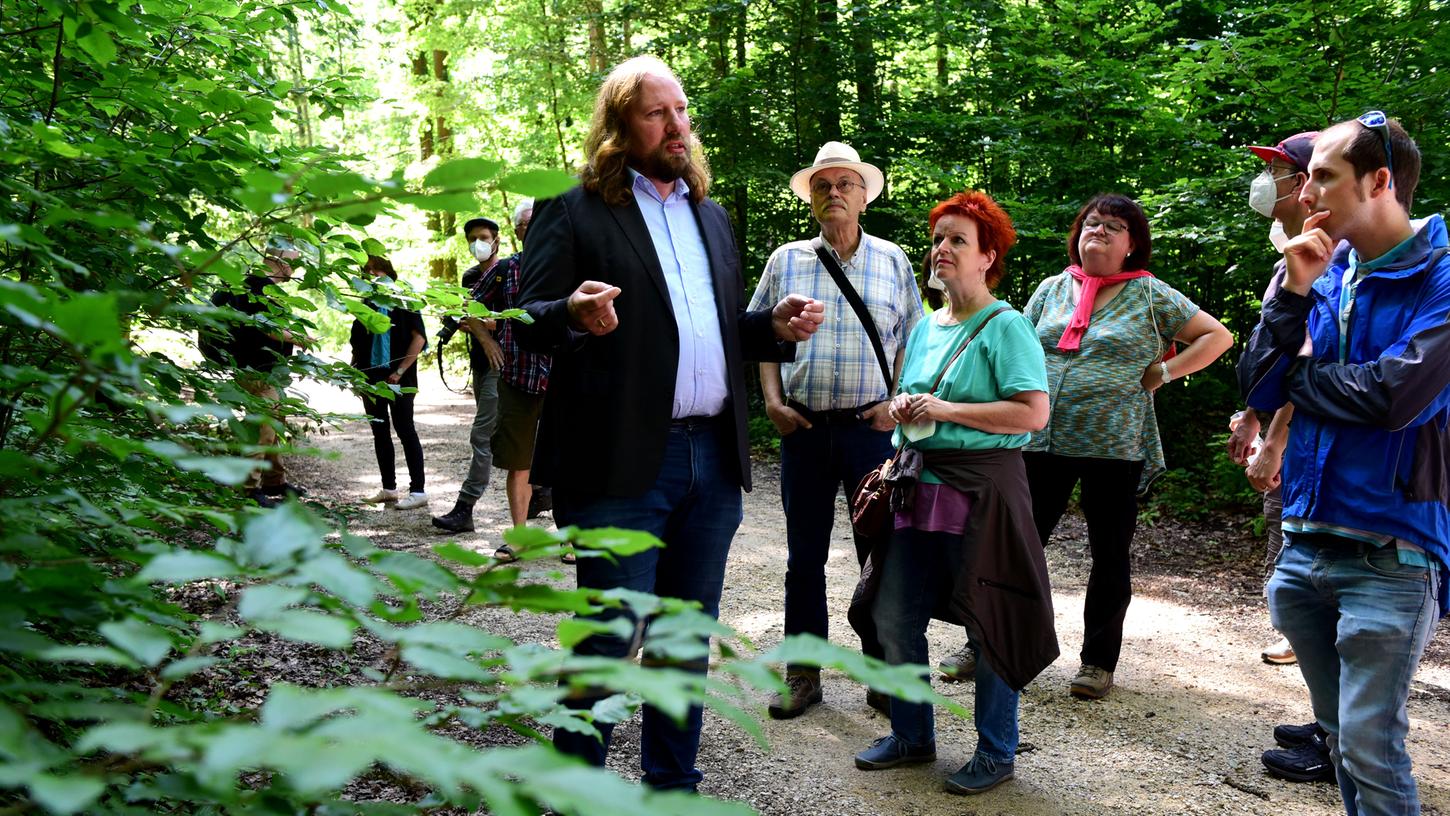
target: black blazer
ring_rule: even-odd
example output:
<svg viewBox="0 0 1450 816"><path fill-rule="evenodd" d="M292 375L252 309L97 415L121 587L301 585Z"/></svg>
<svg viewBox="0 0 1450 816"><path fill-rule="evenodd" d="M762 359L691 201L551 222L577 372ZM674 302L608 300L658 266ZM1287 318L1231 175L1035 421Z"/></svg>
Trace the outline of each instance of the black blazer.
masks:
<svg viewBox="0 0 1450 816"><path fill-rule="evenodd" d="M584 493L626 497L641 496L655 484L663 461L673 403L680 342L668 291L644 218L632 197L626 206L609 206L599 195L578 188L536 205L523 254L519 302L535 322L517 327L518 342L525 348L554 355L531 474L531 481ZM769 310L746 312L740 263L728 217L722 207L707 199L693 206L709 257L725 354L729 396L727 434L737 453L728 475L746 490L750 488L744 361L793 361L796 344L775 339ZM614 285L623 290L613 303L620 323L612 333L598 338L569 327L566 298L586 279Z"/></svg>

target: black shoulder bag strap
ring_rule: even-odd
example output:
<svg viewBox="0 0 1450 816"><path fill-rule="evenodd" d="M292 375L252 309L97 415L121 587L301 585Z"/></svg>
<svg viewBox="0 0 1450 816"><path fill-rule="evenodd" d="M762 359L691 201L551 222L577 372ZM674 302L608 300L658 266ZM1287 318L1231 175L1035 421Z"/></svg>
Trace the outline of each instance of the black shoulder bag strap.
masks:
<svg viewBox="0 0 1450 816"><path fill-rule="evenodd" d="M888 399L892 397L893 381L890 365L885 354L884 347L874 322L862 299L820 237L816 237L811 243L817 255L845 297L863 326L871 343L882 373Z"/></svg>

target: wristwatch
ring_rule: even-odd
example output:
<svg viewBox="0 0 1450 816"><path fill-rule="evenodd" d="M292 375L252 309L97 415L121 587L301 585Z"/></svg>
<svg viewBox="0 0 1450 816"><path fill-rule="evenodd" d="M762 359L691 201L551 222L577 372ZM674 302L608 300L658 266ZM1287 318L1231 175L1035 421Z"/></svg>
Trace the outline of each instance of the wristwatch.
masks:
<svg viewBox="0 0 1450 816"><path fill-rule="evenodd" d="M1160 362L1159 366L1162 377L1162 383L1166 384L1172 381L1173 377L1168 367L1166 362Z"/></svg>

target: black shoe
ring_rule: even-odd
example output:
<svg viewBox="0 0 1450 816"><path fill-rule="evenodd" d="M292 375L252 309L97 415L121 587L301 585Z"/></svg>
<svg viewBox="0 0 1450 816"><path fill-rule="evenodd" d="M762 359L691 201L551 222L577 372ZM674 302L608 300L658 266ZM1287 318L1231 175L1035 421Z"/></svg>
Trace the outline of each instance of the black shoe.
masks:
<svg viewBox="0 0 1450 816"><path fill-rule="evenodd" d="M255 489L247 492L247 497L263 508L273 508L279 505L281 502L279 498L268 495L263 489Z"/></svg>
<svg viewBox="0 0 1450 816"><path fill-rule="evenodd" d="M870 747L855 756L855 765L860 770L878 770L892 768L904 764L930 763L936 761L935 743L914 747L908 746L893 734L875 740Z"/></svg>
<svg viewBox="0 0 1450 816"><path fill-rule="evenodd" d="M535 487L532 493L526 513L526 519L535 519L542 513L553 509L551 488L545 487Z"/></svg>
<svg viewBox="0 0 1450 816"><path fill-rule="evenodd" d="M287 496L299 498L307 494L306 489L289 483L284 483L276 485L264 485L261 489L262 492L271 497L282 497Z"/></svg>
<svg viewBox="0 0 1450 816"><path fill-rule="evenodd" d="M883 692L872 689L867 689L866 698L866 702L869 707L888 717L890 716L890 696Z"/></svg>
<svg viewBox="0 0 1450 816"><path fill-rule="evenodd" d="M1311 722L1303 725L1278 725L1273 730L1274 741L1282 748L1289 749L1297 748L1317 740L1323 741L1327 734L1319 727L1317 722Z"/></svg>
<svg viewBox="0 0 1450 816"><path fill-rule="evenodd" d="M1318 737L1312 741L1293 749L1276 749L1263 752L1261 759L1265 767L1273 775L1295 782L1335 782L1335 772L1326 742Z"/></svg>
<svg viewBox="0 0 1450 816"><path fill-rule="evenodd" d="M431 518L432 526L453 533L473 532L475 528L473 521L473 506L461 503L455 503L455 507L445 515Z"/></svg>

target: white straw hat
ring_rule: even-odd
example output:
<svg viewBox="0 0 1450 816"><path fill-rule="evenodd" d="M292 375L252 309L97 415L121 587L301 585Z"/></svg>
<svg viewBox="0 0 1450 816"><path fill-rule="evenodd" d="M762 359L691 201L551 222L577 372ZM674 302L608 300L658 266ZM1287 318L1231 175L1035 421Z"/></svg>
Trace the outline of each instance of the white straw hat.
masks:
<svg viewBox="0 0 1450 816"><path fill-rule="evenodd" d="M860 174L866 186L866 201L870 202L876 199L884 189L884 177L881 171L873 165L861 161L858 152L853 148L841 142L832 141L826 143L820 148L812 165L799 171L792 176L790 183L791 190L800 198L809 203L811 199L810 192L810 181L814 174L824 169L841 168L851 169Z"/></svg>

